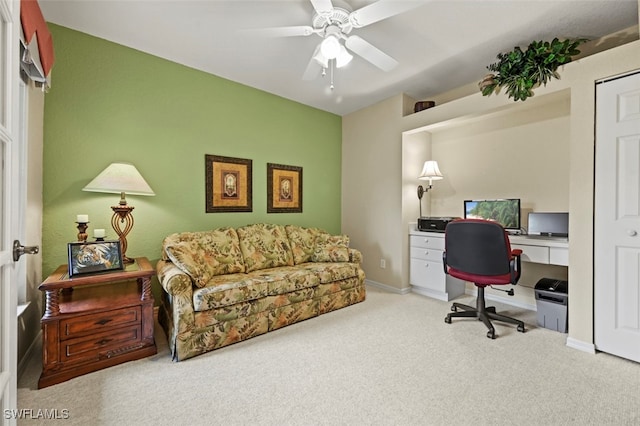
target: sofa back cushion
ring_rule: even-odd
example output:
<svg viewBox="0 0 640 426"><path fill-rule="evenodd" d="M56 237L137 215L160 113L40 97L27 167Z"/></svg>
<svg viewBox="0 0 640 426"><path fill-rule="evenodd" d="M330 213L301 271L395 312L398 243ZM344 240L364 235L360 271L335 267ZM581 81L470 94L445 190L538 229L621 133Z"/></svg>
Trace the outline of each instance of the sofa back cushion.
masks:
<svg viewBox="0 0 640 426"><path fill-rule="evenodd" d="M163 243L164 251L169 259L179 268L189 275L193 280L196 286L203 287L215 276L219 275L246 272L238 236L235 229L225 227L210 231L194 232L185 232L168 236Z"/></svg>
<svg viewBox="0 0 640 426"><path fill-rule="evenodd" d="M296 265L312 261L311 260L314 252L316 239L319 234L328 234L323 230L316 228L306 228L294 225L286 225L285 228L292 252L294 264Z"/></svg>
<svg viewBox="0 0 640 426"><path fill-rule="evenodd" d="M315 248L312 257L312 262L349 262L349 237L345 235L339 235L335 236L327 234L321 234L316 239Z"/></svg>
<svg viewBox="0 0 640 426"><path fill-rule="evenodd" d="M263 269L284 266L293 266L293 257L284 226L272 224L252 224L237 229L237 233L240 240L240 247L244 260L246 272Z"/></svg>

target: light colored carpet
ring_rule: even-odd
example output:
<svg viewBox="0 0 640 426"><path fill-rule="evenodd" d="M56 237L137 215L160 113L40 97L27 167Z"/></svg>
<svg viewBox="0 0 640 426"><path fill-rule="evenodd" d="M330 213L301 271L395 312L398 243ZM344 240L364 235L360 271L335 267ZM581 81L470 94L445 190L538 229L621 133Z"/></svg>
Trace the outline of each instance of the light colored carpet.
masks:
<svg viewBox="0 0 640 426"><path fill-rule="evenodd" d="M164 333L157 327L158 355L113 367L40 390L36 389L41 367L39 356L34 357L19 382L18 401L20 409L67 409L69 420L57 420L55 424L76 425L402 425L478 424L483 425L601 424L640 424L640 365L606 354L591 355L565 346L566 335L535 326L536 312L498 305L498 310L526 321L527 333L519 333L511 326L494 323L499 338L488 340L484 324L475 320L455 319L452 325L443 322L451 304L413 294L399 295L369 287L365 302L178 363L171 362ZM461 301L473 304L473 298L465 297ZM18 424L33 424L37 422L20 420Z"/></svg>

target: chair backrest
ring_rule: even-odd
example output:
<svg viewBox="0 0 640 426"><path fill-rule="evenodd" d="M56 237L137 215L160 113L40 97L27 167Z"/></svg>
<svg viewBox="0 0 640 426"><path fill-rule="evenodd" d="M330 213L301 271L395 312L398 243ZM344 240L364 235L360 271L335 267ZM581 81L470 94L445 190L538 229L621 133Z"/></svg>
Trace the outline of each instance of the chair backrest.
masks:
<svg viewBox="0 0 640 426"><path fill-rule="evenodd" d="M514 272L509 239L503 227L495 222L475 219L466 219L450 222L447 226L445 232L445 266L451 274L455 276L455 271L461 272L465 278L471 280L469 276L486 277L491 277L490 282L497 284L510 282L510 276ZM488 282L481 278L476 278L473 282Z"/></svg>

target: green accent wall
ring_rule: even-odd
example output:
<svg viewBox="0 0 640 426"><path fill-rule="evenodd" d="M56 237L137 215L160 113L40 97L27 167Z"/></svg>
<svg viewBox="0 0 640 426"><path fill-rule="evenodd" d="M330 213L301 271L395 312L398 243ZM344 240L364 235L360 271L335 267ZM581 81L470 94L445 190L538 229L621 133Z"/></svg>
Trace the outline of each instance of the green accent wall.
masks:
<svg viewBox="0 0 640 426"><path fill-rule="evenodd" d="M90 222L88 233L92 241L93 229L104 228L109 239L117 237L110 224L113 206L117 204L120 196L81 191L83 187L112 162L122 161L133 163L156 193L154 197L128 196L127 200L134 208L134 227L128 238L130 257L145 256L154 262L160 258L162 238L174 232L201 230L263 222L320 227L332 233L340 233L341 201L341 117L120 45L49 23L54 42L56 59L52 74L52 88L45 98L44 147L43 275L47 276L59 265L67 262L67 243L76 240L76 214L88 214ZM205 213L205 154L251 159L253 168L253 213ZM303 167L303 213L267 213L267 162Z"/></svg>

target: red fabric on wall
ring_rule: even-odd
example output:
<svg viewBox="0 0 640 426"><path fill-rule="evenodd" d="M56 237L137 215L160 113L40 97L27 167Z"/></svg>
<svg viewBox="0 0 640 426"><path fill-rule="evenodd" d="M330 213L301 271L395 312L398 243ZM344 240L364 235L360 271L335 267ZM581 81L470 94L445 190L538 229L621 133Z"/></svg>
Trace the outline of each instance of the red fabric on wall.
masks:
<svg viewBox="0 0 640 426"><path fill-rule="evenodd" d="M54 62L54 56L53 41L40 8L36 0L21 0L21 22L23 30L27 43L30 43L34 35L37 35L38 46L41 62L45 76L48 76Z"/></svg>

